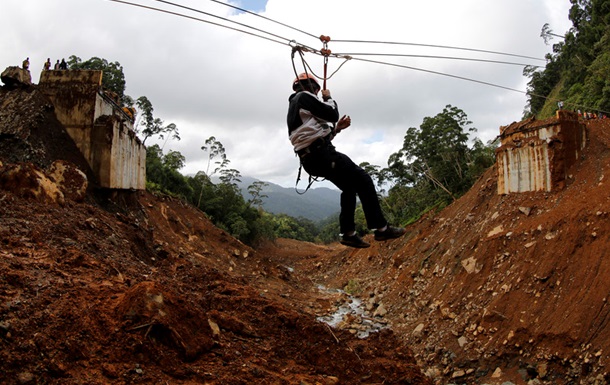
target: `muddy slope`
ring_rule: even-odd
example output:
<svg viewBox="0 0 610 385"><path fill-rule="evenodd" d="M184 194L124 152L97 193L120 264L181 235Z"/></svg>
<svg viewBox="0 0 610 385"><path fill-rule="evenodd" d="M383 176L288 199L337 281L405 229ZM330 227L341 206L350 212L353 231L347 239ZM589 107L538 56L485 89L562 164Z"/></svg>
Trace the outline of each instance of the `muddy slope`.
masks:
<svg viewBox="0 0 610 385"><path fill-rule="evenodd" d="M406 239L360 251L347 250L329 259L318 258L321 268L308 270L315 280L330 286L342 287L348 284L359 289L363 298L370 298L375 307L383 305L394 331L412 346L421 365L439 383L526 383L533 381L555 384L584 383L606 383L610 349L609 304L610 283L610 119L587 122L589 140L580 162L570 169L566 187L562 191L515 194L500 196L496 194L497 182L495 167L489 170L466 195L438 214L430 215L411 227Z"/></svg>
<svg viewBox="0 0 610 385"><path fill-rule="evenodd" d="M60 158L82 167L82 160L66 140L65 132L55 119L48 101L33 88L0 91L0 299L0 382L4 384L382 384L428 384L407 344L388 330L360 340L347 331L335 330L316 320L317 315L329 312L333 298L262 253L255 252L212 225L203 213L177 200L141 192L106 193L93 191L97 196L77 202L58 196L63 184L46 177L50 163ZM329 250L308 243L299 249L314 254Z"/></svg>

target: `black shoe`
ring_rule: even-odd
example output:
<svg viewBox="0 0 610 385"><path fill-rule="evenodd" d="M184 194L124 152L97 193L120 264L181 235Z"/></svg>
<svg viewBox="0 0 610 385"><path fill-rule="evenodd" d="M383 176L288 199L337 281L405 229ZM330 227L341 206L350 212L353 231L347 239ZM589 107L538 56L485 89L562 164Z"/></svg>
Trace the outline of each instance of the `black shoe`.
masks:
<svg viewBox="0 0 610 385"><path fill-rule="evenodd" d="M347 235L343 235L341 240L340 243L346 246L357 248L366 248L370 247L370 244L366 242L356 234L354 235L349 236Z"/></svg>
<svg viewBox="0 0 610 385"><path fill-rule="evenodd" d="M406 229L404 228L400 228L388 226L387 227L385 231L381 231L377 230L374 233L374 239L377 241L384 241L401 237L402 236L406 233Z"/></svg>

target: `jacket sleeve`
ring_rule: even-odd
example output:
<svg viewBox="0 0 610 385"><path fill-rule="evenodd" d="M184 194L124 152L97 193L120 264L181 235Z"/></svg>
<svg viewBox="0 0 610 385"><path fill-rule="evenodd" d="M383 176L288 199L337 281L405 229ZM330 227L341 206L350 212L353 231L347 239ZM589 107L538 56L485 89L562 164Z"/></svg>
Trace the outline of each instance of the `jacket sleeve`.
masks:
<svg viewBox="0 0 610 385"><path fill-rule="evenodd" d="M305 92L301 92L299 96L299 103L300 107L305 109L311 112L315 116L324 120L328 122L335 123L339 120L339 113L338 108L336 102L332 99L327 100L329 101L324 102L319 99L311 94Z"/></svg>

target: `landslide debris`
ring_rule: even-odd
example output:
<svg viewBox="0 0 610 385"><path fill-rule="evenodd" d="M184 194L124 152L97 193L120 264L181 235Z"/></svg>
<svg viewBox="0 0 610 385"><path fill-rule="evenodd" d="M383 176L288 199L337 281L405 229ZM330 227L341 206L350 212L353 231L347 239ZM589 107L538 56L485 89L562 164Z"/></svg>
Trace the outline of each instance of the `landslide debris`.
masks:
<svg viewBox="0 0 610 385"><path fill-rule="evenodd" d="M438 213L431 213L408 228L409 232L405 238L388 244L375 243L367 250L345 250L334 255L323 255L294 267L327 287L358 287L361 297L370 303L373 310L381 307L394 332L411 346L422 369L439 384L606 384L610 382L608 367L610 360L610 279L610 119L586 120L588 142L580 159L569 169L565 187L556 191L497 195L497 171L494 166L486 172L466 195Z"/></svg>
<svg viewBox="0 0 610 385"><path fill-rule="evenodd" d="M203 213L176 199L142 192L105 192L90 188L87 199L75 199L68 192L78 173L65 173L63 178L52 179L54 161L59 159L86 174L88 169L53 114L53 106L32 87L15 89L0 88L0 354L2 384L340 384L431 384L418 367L409 346L388 329L361 340L346 330L334 330L315 318L332 310L335 297L317 288L310 279L286 267L296 256L289 251L280 257L251 249L212 225ZM330 252L334 249L305 243L298 249L310 256Z"/></svg>
<svg viewBox="0 0 610 385"><path fill-rule="evenodd" d="M337 244L325 246L282 239L253 250L213 226L203 214L172 198L145 193L101 194L94 188L82 203L67 197L62 203L0 187L0 368L10 384L44 383L319 384L607 384L610 346L608 294L610 290L610 201L610 120L587 120L588 143L578 162L570 168L563 190L498 196L496 168L489 169L463 198L410 226L407 237L384 243L373 242L368 250L352 250ZM51 115L33 121L30 116L43 110L43 101L21 106L4 115L10 94L0 88L0 174L20 163L47 176L53 161L63 156L33 134L19 136L19 127L7 126L6 119L18 122L26 132L41 134L40 125L57 128ZM365 307L363 313L347 315L334 329L315 320L333 314L355 297ZM386 325L363 340L356 337L367 318ZM54 139L64 135L51 129ZM67 159L81 169L77 159Z"/></svg>

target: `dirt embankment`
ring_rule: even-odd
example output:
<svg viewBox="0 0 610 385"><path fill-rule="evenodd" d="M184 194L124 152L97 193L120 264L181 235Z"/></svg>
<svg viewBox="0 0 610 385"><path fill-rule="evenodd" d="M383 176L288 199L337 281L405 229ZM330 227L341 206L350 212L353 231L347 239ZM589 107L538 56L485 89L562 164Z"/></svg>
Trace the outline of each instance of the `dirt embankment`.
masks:
<svg viewBox="0 0 610 385"><path fill-rule="evenodd" d="M309 244L300 245L296 254L273 256L253 250L213 226L203 213L174 199L154 196L144 192L108 194L98 191L77 203L64 193L70 181L54 179L48 170L52 161L63 156L56 138L65 138L65 133L52 114L52 106L33 88L9 91L0 87L0 272L0 382L8 384L389 384L430 383L416 364L410 348L389 330L361 339L317 321L316 316L330 312L335 296L319 290L310 279L289 269L286 261L333 250ZM83 160L71 153L73 165Z"/></svg>
<svg viewBox="0 0 610 385"><path fill-rule="evenodd" d="M315 280L329 286L342 287L348 284L356 288L376 306L382 305L393 330L412 347L421 366L438 383L477 384L501 384L507 381L517 384L539 383L558 384L607 384L610 379L607 368L610 358L610 308L608 304L610 289L610 180L610 119L587 121L588 142L579 162L569 170L566 186L561 191L497 195L496 168L490 169L466 195L436 215L430 215L409 228L410 233L405 239L366 250L345 252L315 260L321 267L309 268L309 263L298 265Z"/></svg>
<svg viewBox="0 0 610 385"><path fill-rule="evenodd" d="M491 168L465 196L441 212L410 226L407 237L360 250L283 240L252 250L213 226L202 213L174 199L140 193L88 196L84 201L56 200L31 192L56 156L46 140L37 140L38 135L60 135L61 127L45 117L45 102L34 101L24 109L0 88L0 174L15 170L13 164L25 161L41 173L27 173L29 182L0 190L0 371L8 384L56 383L61 384L397 384L606 384L610 348L607 297L610 292L610 233L609 216L610 129L609 120L588 123L589 142L580 162L572 168L565 189L556 192L496 195L496 170ZM350 301L361 306L362 314L346 314L334 328L316 319L334 313L338 306ZM363 339L356 336L373 319L383 328ZM355 295L351 298L334 290L345 288Z"/></svg>

